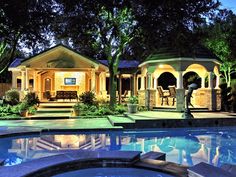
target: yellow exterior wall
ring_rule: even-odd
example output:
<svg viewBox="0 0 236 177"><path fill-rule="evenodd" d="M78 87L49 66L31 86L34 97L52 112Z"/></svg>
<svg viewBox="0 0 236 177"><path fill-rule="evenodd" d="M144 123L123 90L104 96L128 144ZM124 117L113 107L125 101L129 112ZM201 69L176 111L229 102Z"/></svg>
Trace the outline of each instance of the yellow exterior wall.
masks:
<svg viewBox="0 0 236 177"><path fill-rule="evenodd" d="M66 89L67 86L70 89L68 90L73 90L78 91L78 93L79 95L83 93L86 89L85 72L55 72L55 91L60 90ZM75 86L71 86L69 85L65 86L64 82L64 78L76 78L76 84Z"/></svg>

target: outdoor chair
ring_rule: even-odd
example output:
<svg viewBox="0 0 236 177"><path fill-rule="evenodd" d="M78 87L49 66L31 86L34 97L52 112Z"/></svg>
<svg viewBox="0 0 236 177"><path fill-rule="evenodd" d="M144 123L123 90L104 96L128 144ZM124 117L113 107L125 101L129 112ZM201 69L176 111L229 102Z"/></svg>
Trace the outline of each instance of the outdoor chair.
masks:
<svg viewBox="0 0 236 177"><path fill-rule="evenodd" d="M159 96L161 99L162 100L161 105L163 105L165 99L167 105L169 105L168 101L169 93L167 96L164 92L162 86L157 86L157 91L158 89Z"/></svg>
<svg viewBox="0 0 236 177"><path fill-rule="evenodd" d="M168 86L170 95L169 94L169 98L172 98L173 99L172 106L174 106L174 104L176 101L176 90L175 86Z"/></svg>
<svg viewBox="0 0 236 177"><path fill-rule="evenodd" d="M128 95L128 90L125 90L124 94L121 96L121 101L124 102L125 102L126 98L129 98L127 97Z"/></svg>

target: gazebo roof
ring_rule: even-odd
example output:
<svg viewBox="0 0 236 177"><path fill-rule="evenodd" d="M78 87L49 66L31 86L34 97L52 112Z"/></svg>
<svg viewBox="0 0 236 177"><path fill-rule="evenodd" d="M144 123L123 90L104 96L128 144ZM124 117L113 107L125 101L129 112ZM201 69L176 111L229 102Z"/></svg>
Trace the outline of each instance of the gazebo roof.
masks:
<svg viewBox="0 0 236 177"><path fill-rule="evenodd" d="M201 61L201 60L208 59L217 60L220 62L221 62L219 58L216 56L210 51L206 48L202 46L196 46L192 51L190 50L184 52L180 52L178 49L174 49L169 47L162 48L160 49L154 54L149 55L144 62L149 61L150 61L157 60L155 61L161 60L165 60L167 61L176 58L190 58Z"/></svg>

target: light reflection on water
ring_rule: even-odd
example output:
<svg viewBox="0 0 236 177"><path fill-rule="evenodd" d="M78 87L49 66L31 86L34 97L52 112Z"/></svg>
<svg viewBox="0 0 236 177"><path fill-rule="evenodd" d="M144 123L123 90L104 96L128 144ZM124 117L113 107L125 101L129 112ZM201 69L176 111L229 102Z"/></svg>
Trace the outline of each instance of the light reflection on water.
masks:
<svg viewBox="0 0 236 177"><path fill-rule="evenodd" d="M97 132L90 133L68 134L41 135L40 137L30 136L26 137L22 137L0 138L0 159L5 159L5 165L11 165L18 164L24 161L57 154L62 151L74 149L93 150L132 150L145 152L154 151L162 152L166 153L166 160L182 164L191 166L201 162L205 162L219 167L223 163L236 164L236 129L235 128L207 129L198 130L176 129L161 131L130 131L123 132L119 131Z"/></svg>

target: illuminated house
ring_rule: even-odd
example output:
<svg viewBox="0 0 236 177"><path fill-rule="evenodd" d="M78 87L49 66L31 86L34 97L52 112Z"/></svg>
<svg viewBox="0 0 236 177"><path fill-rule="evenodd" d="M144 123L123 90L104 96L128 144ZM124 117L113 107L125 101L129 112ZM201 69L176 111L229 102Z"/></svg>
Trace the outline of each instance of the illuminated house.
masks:
<svg viewBox="0 0 236 177"><path fill-rule="evenodd" d="M176 92L175 98L170 98L167 94L166 103L169 99L169 105L175 106L177 110L182 110L184 105L184 97L186 89L183 85L183 76L187 73L192 71L198 74L201 79L201 87L194 92L193 97L193 105L197 107L207 108L210 110L220 109L220 95L219 82L220 78L219 69L220 61L213 55L203 48L198 48L193 55L179 55L176 51L164 50L160 50L157 54L151 55L141 64L134 60L130 61L124 60L120 61L119 67L118 84L118 93L117 97L120 102L126 97L132 94L139 96L139 104L143 106L153 107L166 106L167 104L161 104L161 96L157 86L163 84L158 81L162 74L168 72L175 80L173 84ZM17 59L12 63L8 70L12 72L12 88L16 88L21 91L22 97L28 90L36 92L40 100L46 100L45 92L49 92L51 96L55 98L60 91L76 91L77 96L86 91L93 91L99 99L109 99L109 91L108 87L109 77L109 72L106 60L94 60L83 56L71 49L62 45L58 45L25 60ZM213 84L213 75L216 77ZM205 85L207 80L207 88ZM167 78L166 83L169 83Z"/></svg>

